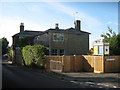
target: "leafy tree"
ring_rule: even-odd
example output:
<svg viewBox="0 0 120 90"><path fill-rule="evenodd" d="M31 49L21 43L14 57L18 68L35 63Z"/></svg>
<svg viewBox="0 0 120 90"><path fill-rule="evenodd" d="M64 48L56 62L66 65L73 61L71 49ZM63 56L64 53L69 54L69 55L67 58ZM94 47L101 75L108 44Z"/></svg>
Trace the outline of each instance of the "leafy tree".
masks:
<svg viewBox="0 0 120 90"><path fill-rule="evenodd" d="M8 42L7 38L4 37L0 39L0 40L2 43L2 55L4 55L4 54L8 53L8 46L9 42Z"/></svg>
<svg viewBox="0 0 120 90"><path fill-rule="evenodd" d="M112 28L108 27L108 32L104 34L101 35L101 37L104 37L103 42L107 42L110 43L110 55L120 55L120 41L119 43L120 39L120 34L117 35L115 32L113 32Z"/></svg>

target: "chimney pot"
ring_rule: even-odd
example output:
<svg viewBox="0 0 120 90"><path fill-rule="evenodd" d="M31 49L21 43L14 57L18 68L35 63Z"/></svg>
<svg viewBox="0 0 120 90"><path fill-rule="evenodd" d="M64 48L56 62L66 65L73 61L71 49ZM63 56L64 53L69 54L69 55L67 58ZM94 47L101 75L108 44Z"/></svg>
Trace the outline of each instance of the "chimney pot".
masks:
<svg viewBox="0 0 120 90"><path fill-rule="evenodd" d="M20 32L23 32L24 30L24 23L21 23L20 26Z"/></svg>
<svg viewBox="0 0 120 90"><path fill-rule="evenodd" d="M56 23L55 25L55 29L59 29L58 25L60 24Z"/></svg>
<svg viewBox="0 0 120 90"><path fill-rule="evenodd" d="M24 26L24 23L21 23L22 26Z"/></svg>

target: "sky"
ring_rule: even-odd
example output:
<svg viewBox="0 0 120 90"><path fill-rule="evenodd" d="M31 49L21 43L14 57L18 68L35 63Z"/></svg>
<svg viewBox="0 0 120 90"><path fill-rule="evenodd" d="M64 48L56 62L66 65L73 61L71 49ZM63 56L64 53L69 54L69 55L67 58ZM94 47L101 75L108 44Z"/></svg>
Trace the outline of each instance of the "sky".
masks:
<svg viewBox="0 0 120 90"><path fill-rule="evenodd" d="M90 48L92 47L92 43L96 40L101 38L100 35L107 32L108 30L108 26L112 28L117 34L118 32L118 2L113 2L109 1L105 2L83 2L75 1L71 2L67 1L65 2L55 1L50 2L43 0L35 2L33 1L26 1L28 2L23 1L19 2L20 1L14 1L14 0L10 2L8 1L1 1L0 4L0 38L5 37L6 37L9 42L9 46L11 46L12 42L12 36L20 31L19 27L21 22L23 22L26 30L44 31L50 28L54 28L55 27L55 23L59 23L59 28L64 29L72 27L74 27L74 21L77 20L81 20L81 28L83 31L90 32Z"/></svg>

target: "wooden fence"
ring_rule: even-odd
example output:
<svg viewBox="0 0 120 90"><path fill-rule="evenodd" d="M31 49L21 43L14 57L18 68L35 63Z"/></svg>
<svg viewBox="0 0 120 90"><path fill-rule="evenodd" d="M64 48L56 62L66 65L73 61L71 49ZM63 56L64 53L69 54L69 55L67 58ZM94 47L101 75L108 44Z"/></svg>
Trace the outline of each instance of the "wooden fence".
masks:
<svg viewBox="0 0 120 90"><path fill-rule="evenodd" d="M57 65L53 65L58 63L55 63L55 61L60 61L61 62L61 66L63 65L63 61L62 60L63 60L62 58L63 58L62 56L45 56L45 59L46 59L46 70L51 70L51 71L58 71L58 72L62 72L62 70L61 69L55 69L58 68ZM54 63L52 63L54 61ZM55 67L56 66L56 67Z"/></svg>
<svg viewBox="0 0 120 90"><path fill-rule="evenodd" d="M63 71L76 71L74 72L78 71L82 71L83 67L82 57L83 58L82 56L63 56Z"/></svg>
<svg viewBox="0 0 120 90"><path fill-rule="evenodd" d="M90 56L85 55L81 56L45 56L46 60L46 69L49 70L56 71L54 70L61 72L65 72L69 71L72 72L79 72L77 71L81 72L85 71L98 73L105 72L120 72L120 56ZM58 60L59 62L59 63L57 62ZM54 60L54 64L53 62Z"/></svg>
<svg viewBox="0 0 120 90"><path fill-rule="evenodd" d="M104 72L120 72L120 56L105 56L104 59Z"/></svg>

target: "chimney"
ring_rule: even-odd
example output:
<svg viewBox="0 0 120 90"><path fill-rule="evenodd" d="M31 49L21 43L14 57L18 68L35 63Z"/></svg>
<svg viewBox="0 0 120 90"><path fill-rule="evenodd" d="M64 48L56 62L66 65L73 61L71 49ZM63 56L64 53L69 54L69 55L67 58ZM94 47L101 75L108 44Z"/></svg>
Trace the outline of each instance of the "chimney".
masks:
<svg viewBox="0 0 120 90"><path fill-rule="evenodd" d="M74 23L75 25L75 29L76 31L80 31L81 29L81 21L80 20L76 20Z"/></svg>
<svg viewBox="0 0 120 90"><path fill-rule="evenodd" d="M55 29L59 29L58 24L57 22L55 25Z"/></svg>
<svg viewBox="0 0 120 90"><path fill-rule="evenodd" d="M24 23L21 23L20 26L20 32L23 32L24 30Z"/></svg>

